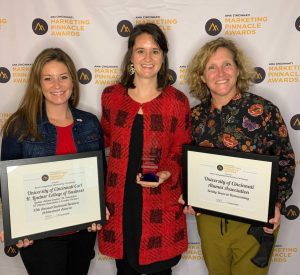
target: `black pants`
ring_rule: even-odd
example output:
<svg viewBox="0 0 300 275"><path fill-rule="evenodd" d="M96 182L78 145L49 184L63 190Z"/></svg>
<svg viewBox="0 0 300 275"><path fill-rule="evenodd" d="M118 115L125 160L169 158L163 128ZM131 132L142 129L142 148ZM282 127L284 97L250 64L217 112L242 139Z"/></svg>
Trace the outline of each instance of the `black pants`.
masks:
<svg viewBox="0 0 300 275"><path fill-rule="evenodd" d="M131 267L127 260L125 259L121 259L123 260L116 260L117 274L118 275L140 275L143 273L140 273ZM171 268L158 272L152 273L148 273L148 275L171 275L172 273L172 272Z"/></svg>
<svg viewBox="0 0 300 275"><path fill-rule="evenodd" d="M35 241L33 245L26 248L20 249L21 257L29 275L87 275L91 259L95 256L94 248L96 233L91 233L86 230L81 231L73 234L43 239Z"/></svg>

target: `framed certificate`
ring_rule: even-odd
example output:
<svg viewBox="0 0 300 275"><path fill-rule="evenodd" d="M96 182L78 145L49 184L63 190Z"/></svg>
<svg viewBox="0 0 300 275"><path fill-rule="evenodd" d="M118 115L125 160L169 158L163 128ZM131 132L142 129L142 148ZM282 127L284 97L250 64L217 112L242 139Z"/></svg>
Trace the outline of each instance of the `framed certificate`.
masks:
<svg viewBox="0 0 300 275"><path fill-rule="evenodd" d="M25 159L4 161L0 161L1 173L1 184L3 215L4 240L6 246L15 244L21 239L27 238L33 240L80 230L85 229L94 222L104 224L106 220L104 197L104 184L102 151L91 152L63 155Z"/></svg>
<svg viewBox="0 0 300 275"><path fill-rule="evenodd" d="M277 193L277 185L275 181L278 171L278 157L247 153L230 150L184 145L183 151L184 161L184 185L186 189L184 192L184 197L187 204L192 206L198 212L225 217L257 225L272 227L272 225L268 223L269 219L274 217L274 212Z"/></svg>

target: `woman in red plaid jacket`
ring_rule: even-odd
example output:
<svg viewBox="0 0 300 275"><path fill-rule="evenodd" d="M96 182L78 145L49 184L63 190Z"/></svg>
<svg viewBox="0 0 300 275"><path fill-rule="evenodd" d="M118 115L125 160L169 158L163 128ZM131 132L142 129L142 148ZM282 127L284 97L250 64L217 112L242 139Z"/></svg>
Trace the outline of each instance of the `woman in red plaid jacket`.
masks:
<svg viewBox="0 0 300 275"><path fill-rule="evenodd" d="M99 234L99 244L100 252L116 259L117 274L172 274L171 268L179 262L181 255L187 248L187 234L185 217L178 199L182 192L181 171L182 145L190 142L190 111L188 99L184 94L170 85L167 54L168 48L166 37L158 26L150 23L134 26L128 41L128 49L123 62L123 72L120 83L106 88L102 95L102 114L101 123L103 127L105 139L105 146L110 148L106 186L106 201L110 214L110 220ZM148 180L143 176L148 173L153 179Z"/></svg>

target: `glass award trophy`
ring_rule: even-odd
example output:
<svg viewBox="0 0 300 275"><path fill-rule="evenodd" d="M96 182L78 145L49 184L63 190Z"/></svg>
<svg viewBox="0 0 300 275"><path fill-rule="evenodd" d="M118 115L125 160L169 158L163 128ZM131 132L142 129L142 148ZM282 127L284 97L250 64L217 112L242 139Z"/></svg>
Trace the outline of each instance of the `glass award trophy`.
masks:
<svg viewBox="0 0 300 275"><path fill-rule="evenodd" d="M155 156L152 156L148 157L143 157L141 161L141 168L142 172L141 179L143 181L154 182L158 182L159 180L159 176L156 175L158 167L157 163L157 159Z"/></svg>

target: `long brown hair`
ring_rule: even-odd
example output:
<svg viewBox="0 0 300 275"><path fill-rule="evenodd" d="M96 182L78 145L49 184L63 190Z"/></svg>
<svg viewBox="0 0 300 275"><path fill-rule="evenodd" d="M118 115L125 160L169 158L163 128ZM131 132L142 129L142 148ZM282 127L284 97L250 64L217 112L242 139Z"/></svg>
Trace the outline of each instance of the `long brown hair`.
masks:
<svg viewBox="0 0 300 275"><path fill-rule="evenodd" d="M40 82L41 80L41 72L46 63L54 60L62 63L66 65L73 82L73 91L68 103L72 107L77 107L79 100L79 84L76 69L74 63L68 54L59 48L49 48L42 51L36 58L31 68L25 93L17 111L10 116L3 126L2 131L4 136L10 134L17 136L22 140L27 137L30 136L35 139L39 139L41 138L38 132L37 123L38 115L42 120L42 111L44 98Z"/></svg>

